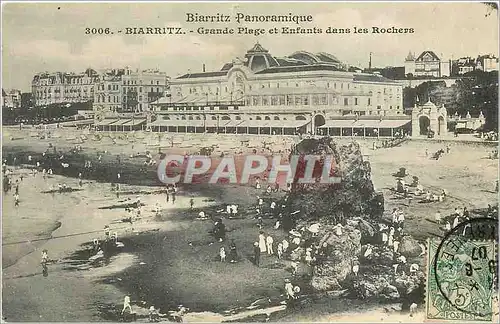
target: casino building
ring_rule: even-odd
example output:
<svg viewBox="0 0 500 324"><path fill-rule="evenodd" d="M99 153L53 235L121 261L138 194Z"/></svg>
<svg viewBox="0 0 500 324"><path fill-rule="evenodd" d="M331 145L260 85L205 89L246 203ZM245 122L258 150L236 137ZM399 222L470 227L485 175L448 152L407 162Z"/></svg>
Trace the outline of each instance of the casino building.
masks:
<svg viewBox="0 0 500 324"><path fill-rule="evenodd" d="M402 85L376 74L361 73L343 63L335 56L326 52L314 53L298 51L286 57L275 57L258 43L245 54L244 59L236 59L229 63L224 64L220 71L193 73L188 73L170 81L171 96L161 98L150 104L153 108L153 115L147 126L153 131L161 132L255 134L285 134L306 133L337 136L392 136L403 129L409 131L411 127L411 116L404 115Z"/></svg>

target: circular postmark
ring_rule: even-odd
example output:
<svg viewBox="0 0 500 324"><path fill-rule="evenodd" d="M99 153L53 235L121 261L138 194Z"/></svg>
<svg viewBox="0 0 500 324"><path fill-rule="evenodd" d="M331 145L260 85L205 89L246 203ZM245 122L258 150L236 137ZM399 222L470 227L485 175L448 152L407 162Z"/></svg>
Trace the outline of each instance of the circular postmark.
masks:
<svg viewBox="0 0 500 324"><path fill-rule="evenodd" d="M437 248L433 261L433 267L437 288L447 302L455 309L470 315L480 317L489 317L493 313L491 303L494 296L494 288L497 276L497 256L496 247L498 240L498 219L492 218L474 218L459 224L447 233Z"/></svg>

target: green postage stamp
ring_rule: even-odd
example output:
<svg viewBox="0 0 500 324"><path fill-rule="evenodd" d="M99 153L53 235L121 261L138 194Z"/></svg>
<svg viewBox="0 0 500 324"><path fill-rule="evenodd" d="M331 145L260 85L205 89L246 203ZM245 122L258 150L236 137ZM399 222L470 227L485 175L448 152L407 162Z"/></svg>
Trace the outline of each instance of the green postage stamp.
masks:
<svg viewBox="0 0 500 324"><path fill-rule="evenodd" d="M428 243L426 305L426 319L440 321L446 320L455 321L492 321L494 313L493 301L498 292L497 281L497 244L495 239L471 239L471 235L461 235L462 234L479 224L474 224L456 230L459 235L448 234L443 240L430 239Z"/></svg>

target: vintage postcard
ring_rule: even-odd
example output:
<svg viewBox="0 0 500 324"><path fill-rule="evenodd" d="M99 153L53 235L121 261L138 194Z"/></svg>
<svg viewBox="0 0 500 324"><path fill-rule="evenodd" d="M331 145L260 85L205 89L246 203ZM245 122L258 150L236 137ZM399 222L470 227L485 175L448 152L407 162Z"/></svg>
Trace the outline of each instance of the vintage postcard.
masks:
<svg viewBox="0 0 500 324"><path fill-rule="evenodd" d="M499 55L498 2L126 2L2 2L2 322L400 322L498 322L498 85Z"/></svg>

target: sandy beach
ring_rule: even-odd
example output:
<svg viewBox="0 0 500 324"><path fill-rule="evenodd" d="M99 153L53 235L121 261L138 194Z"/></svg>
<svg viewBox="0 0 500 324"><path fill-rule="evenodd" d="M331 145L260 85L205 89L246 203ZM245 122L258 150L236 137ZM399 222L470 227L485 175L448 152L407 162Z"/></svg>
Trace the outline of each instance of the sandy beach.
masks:
<svg viewBox="0 0 500 324"><path fill-rule="evenodd" d="M252 245L258 232L253 219L225 220L230 238L235 238L241 260L236 264L223 264L216 261L219 244L210 244L211 222L195 220L198 212L225 203L239 203L242 210L249 208L259 193L256 189L238 185L181 187L176 203L167 203L164 194L140 194L141 201L145 204L141 218L132 224L121 222L124 213L123 209L98 209L128 199L135 199L136 194L123 194L118 199L110 187L117 168L112 166L120 154L121 192L152 192L160 188L153 168L142 168L143 159L129 158L138 152L158 152L158 147L151 144L156 135L135 134L133 139L116 139L118 145L109 138L93 141L92 135L82 131L88 140L78 141L66 130L57 130L53 138L41 140L30 136L30 130L13 129L4 129L3 155L41 155L50 143L66 153L76 145L82 145L81 159L74 159L74 166L86 159L96 161L99 154L103 156L103 170L110 172L103 182L96 182L92 176L84 180L80 191L50 194L42 192L62 182L73 188L79 188L76 167L64 175L54 175L43 179L41 173L33 177L21 165L14 169L15 179L22 173L26 174L20 185L21 206L15 207L12 192L3 195L3 312L7 321L77 321L116 320L125 294L130 294L134 303L142 307L153 305L165 312L181 304L188 306L196 313L208 312L205 318L221 318L214 315L236 306L244 306L261 297L280 298L283 279L290 276L287 262L264 257L260 269L251 264ZM396 148L371 150L373 140L362 140L363 154L371 163L373 181L376 189L384 192L386 212L397 206L407 213L407 229L415 237L421 239L428 237L430 233L441 234L434 224L426 220L439 209L446 213L457 207L480 208L497 202L497 194L494 190L498 161L486 158L494 146L481 143L422 141L409 141ZM300 316L292 312L272 319L286 321L327 321L359 322L378 315L385 322L423 322L423 312L411 317L396 311L388 312L377 306L361 305L352 313L344 301L333 301L335 314L320 312L302 312ZM412 174L418 175L422 184L434 190L447 189L451 198L439 205L411 204L392 198L390 190L395 184L392 174L403 166ZM104 238L103 228L107 223L125 245L123 251L113 256L107 265L79 270L74 261L94 238ZM170 135L163 135L161 151L169 153L193 153L203 144L203 137L173 137L174 148L168 146ZM215 151L231 153L240 150L241 141L251 141L242 149L250 152L255 148L262 151L262 139L241 136L225 141ZM50 265L48 277L43 277L40 262L42 249L47 249L54 263ZM430 160L424 151L433 152L449 144L451 152L439 160ZM283 150L297 139L281 139L271 139L274 151ZM153 209L157 203L161 209L161 218L156 217ZM270 230L277 241L284 233ZM194 211L189 209L189 199L194 199ZM347 142L351 139L342 139L339 143Z"/></svg>

